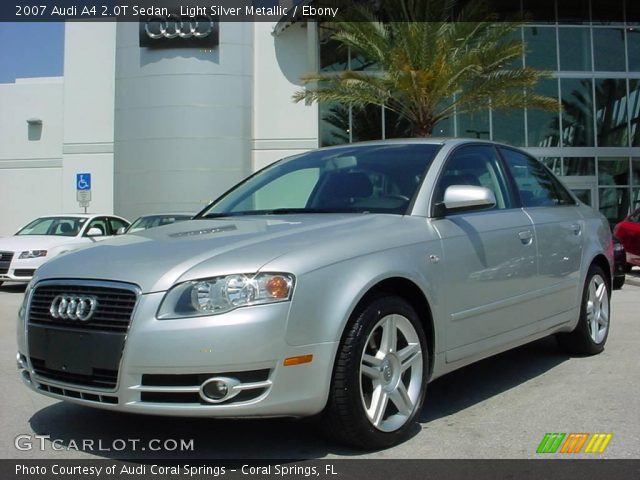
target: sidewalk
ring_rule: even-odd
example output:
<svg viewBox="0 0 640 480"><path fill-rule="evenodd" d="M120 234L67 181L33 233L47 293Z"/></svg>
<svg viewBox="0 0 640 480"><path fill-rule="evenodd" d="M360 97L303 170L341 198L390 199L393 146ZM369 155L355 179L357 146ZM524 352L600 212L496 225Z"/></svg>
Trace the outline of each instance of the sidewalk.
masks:
<svg viewBox="0 0 640 480"><path fill-rule="evenodd" d="M640 287L640 269L636 268L626 275L625 285L631 285L635 286Z"/></svg>

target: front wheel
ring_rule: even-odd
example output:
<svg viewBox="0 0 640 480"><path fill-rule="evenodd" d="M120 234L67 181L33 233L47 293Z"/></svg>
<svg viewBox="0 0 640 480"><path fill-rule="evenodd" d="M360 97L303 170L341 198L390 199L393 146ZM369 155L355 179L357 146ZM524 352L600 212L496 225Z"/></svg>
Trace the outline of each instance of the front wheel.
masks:
<svg viewBox="0 0 640 480"><path fill-rule="evenodd" d="M593 355L602 352L609 334L610 318L610 287L604 272L598 265L592 265L588 271L583 292L579 321L573 332L558 334L557 338L561 346L571 354L586 355Z"/></svg>
<svg viewBox="0 0 640 480"><path fill-rule="evenodd" d="M385 296L374 300L355 313L348 324L339 348L334 368L329 400L323 416L322 426L326 432L336 439L351 446L370 449L389 447L402 441L409 432L423 403L426 387L426 373L428 369L428 355L426 339L420 320L414 309L404 299L394 296Z"/></svg>

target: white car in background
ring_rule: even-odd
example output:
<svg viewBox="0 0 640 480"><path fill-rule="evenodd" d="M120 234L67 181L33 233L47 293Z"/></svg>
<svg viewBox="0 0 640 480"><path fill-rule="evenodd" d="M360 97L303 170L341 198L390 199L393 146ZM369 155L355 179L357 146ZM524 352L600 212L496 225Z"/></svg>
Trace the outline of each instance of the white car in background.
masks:
<svg viewBox="0 0 640 480"><path fill-rule="evenodd" d="M51 258L62 253L79 248L85 245L89 245L100 239L108 238L116 234L118 229L128 227L130 222L123 218L111 215L70 214L68 215L54 215L41 217L29 223L13 236L0 238L0 286L4 281L21 282L27 282L31 280L36 269Z"/></svg>

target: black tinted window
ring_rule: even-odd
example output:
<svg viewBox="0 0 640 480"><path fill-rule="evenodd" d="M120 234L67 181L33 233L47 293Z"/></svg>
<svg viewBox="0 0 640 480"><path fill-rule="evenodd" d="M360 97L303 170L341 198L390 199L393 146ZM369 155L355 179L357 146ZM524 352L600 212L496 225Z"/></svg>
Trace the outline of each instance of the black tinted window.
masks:
<svg viewBox="0 0 640 480"><path fill-rule="evenodd" d="M500 149L505 158L517 185L522 203L523 207L533 207L567 205L576 204L571 196L555 177L537 160L522 153L509 149Z"/></svg>
<svg viewBox="0 0 640 480"><path fill-rule="evenodd" d="M314 151L281 161L259 172L219 199L198 217L301 213L320 213L343 212L349 213L370 212L404 214L419 188L423 177L440 146L434 144L403 144L362 145Z"/></svg>

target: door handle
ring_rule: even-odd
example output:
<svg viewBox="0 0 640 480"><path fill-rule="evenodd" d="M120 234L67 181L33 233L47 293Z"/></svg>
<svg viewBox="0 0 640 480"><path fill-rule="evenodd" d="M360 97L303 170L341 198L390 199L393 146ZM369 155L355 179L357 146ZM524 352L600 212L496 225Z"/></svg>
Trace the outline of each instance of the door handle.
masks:
<svg viewBox="0 0 640 480"><path fill-rule="evenodd" d="M521 242L525 245L529 245L532 243L533 239L533 234L531 230L526 230L518 233Z"/></svg>
<svg viewBox="0 0 640 480"><path fill-rule="evenodd" d="M576 236L580 235L581 231L581 225L577 223L570 225L571 232L572 231Z"/></svg>

